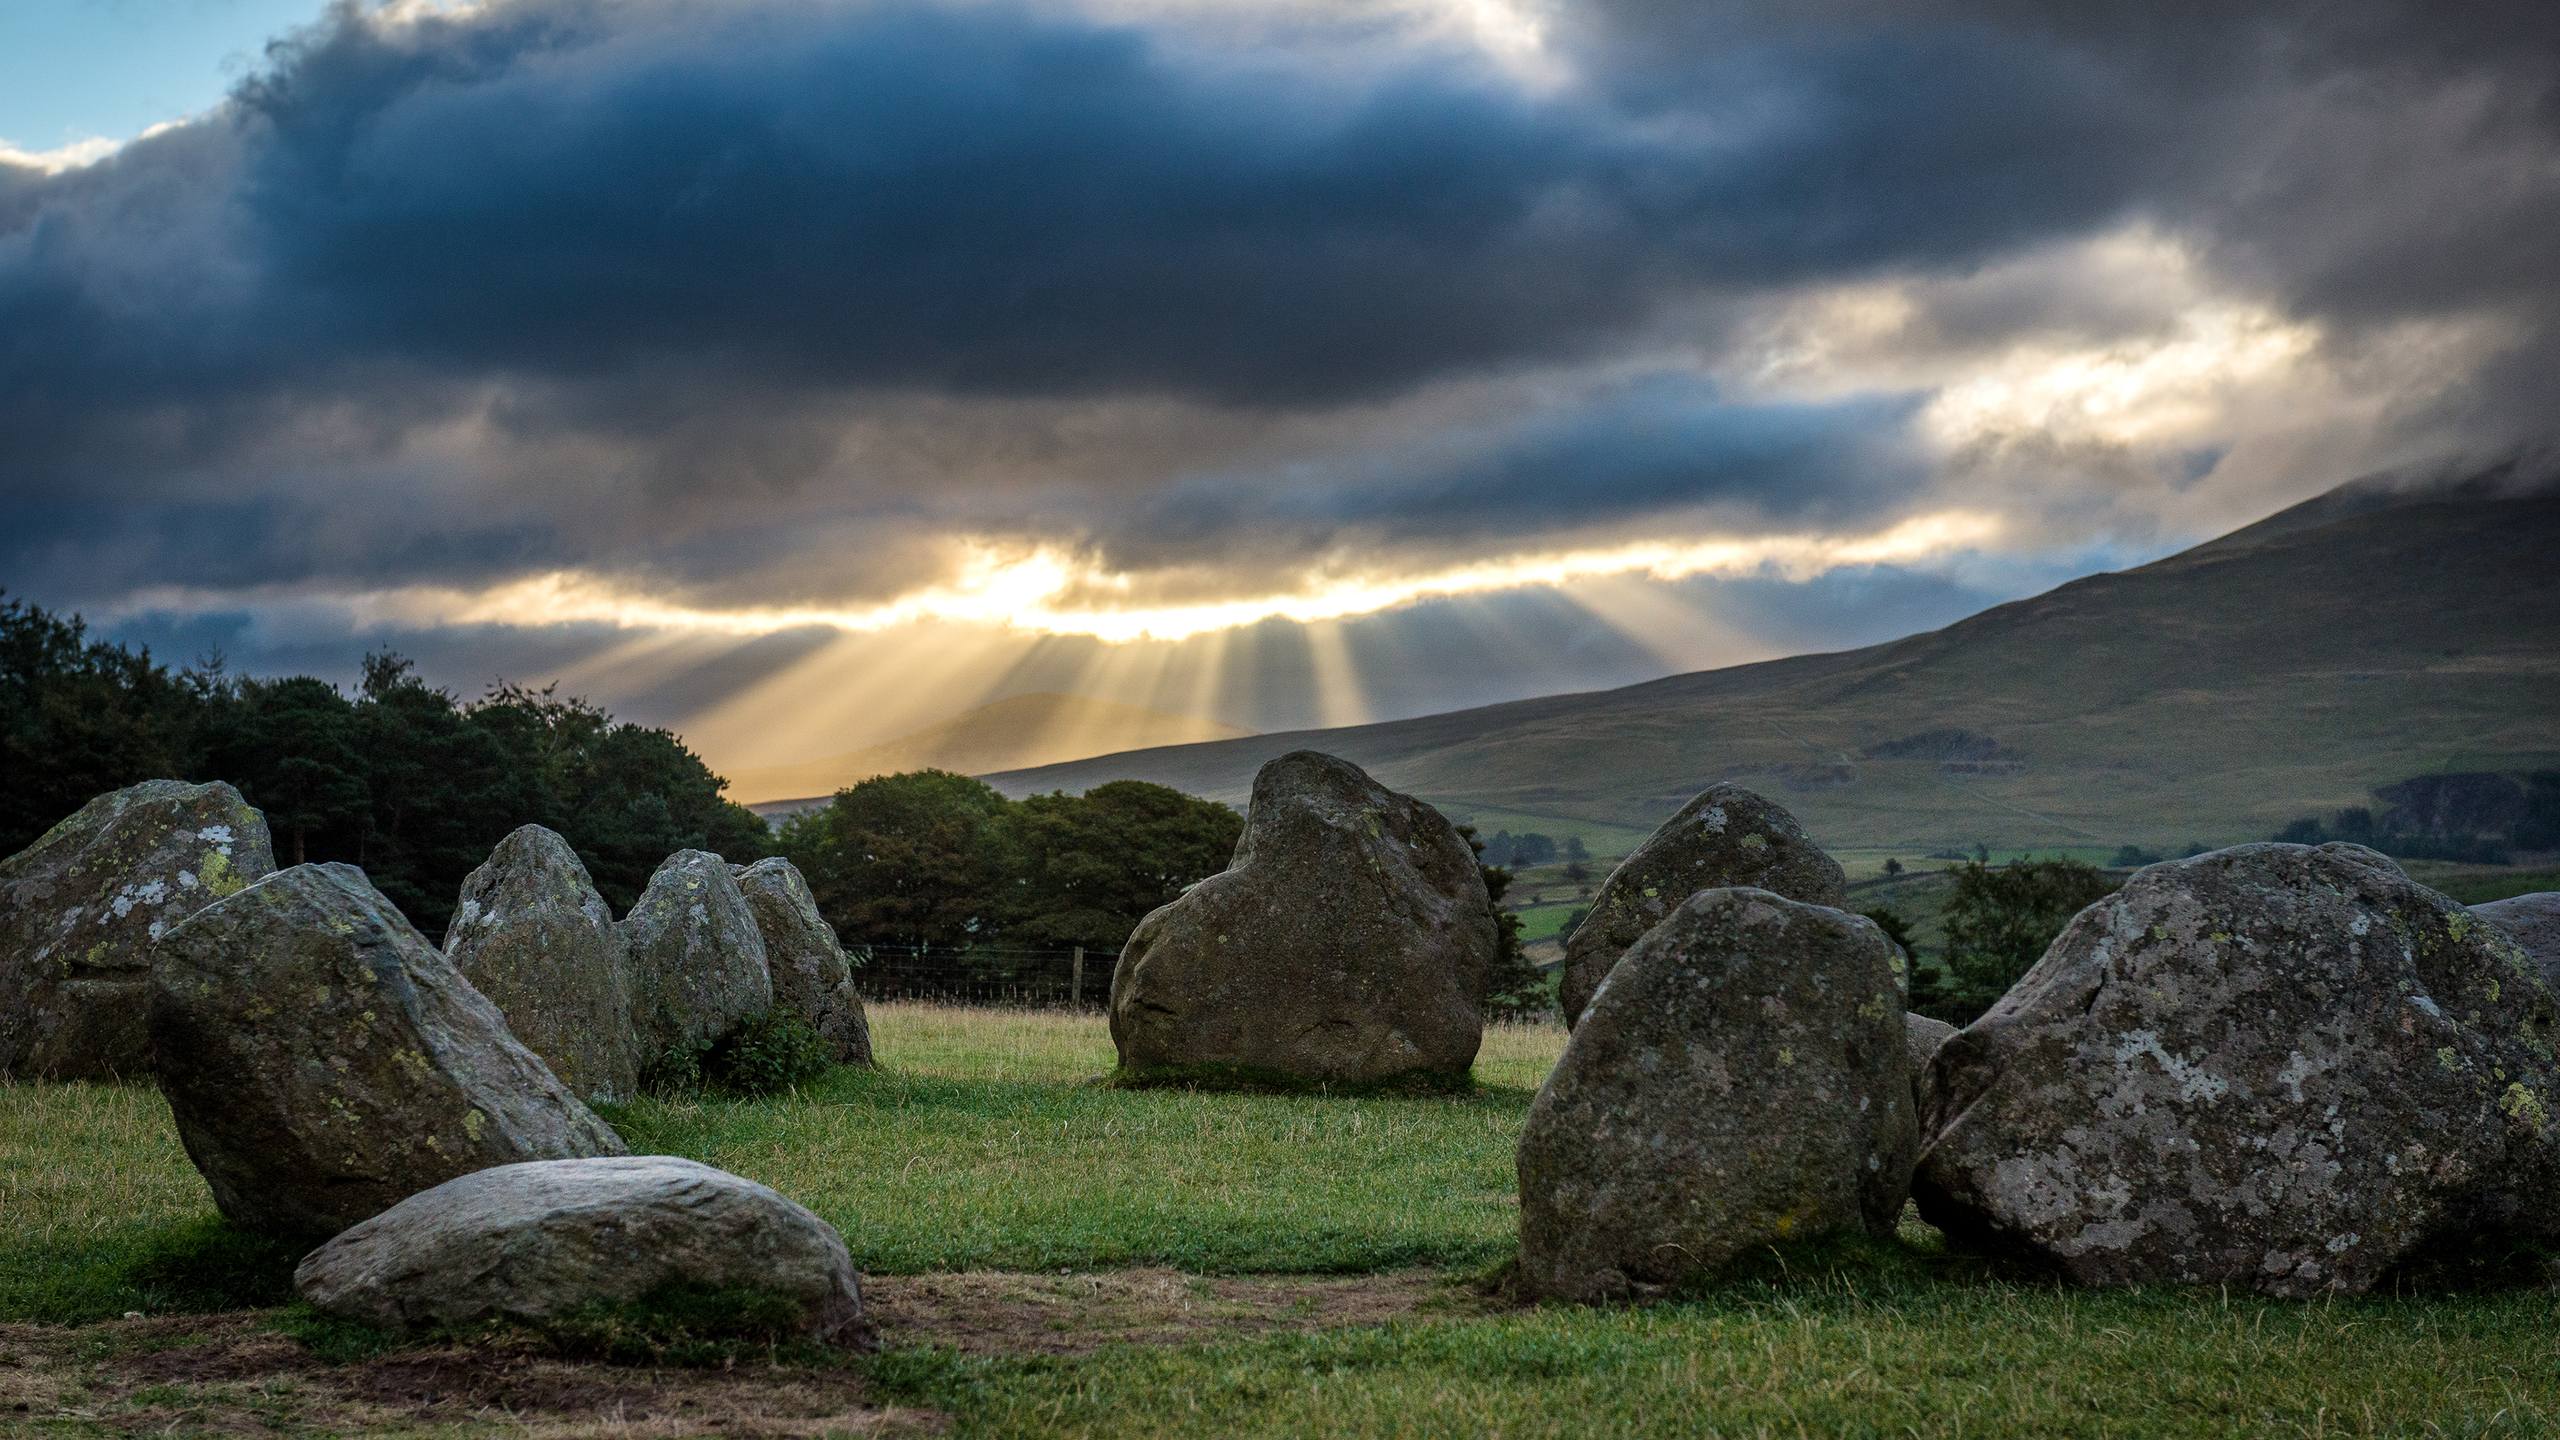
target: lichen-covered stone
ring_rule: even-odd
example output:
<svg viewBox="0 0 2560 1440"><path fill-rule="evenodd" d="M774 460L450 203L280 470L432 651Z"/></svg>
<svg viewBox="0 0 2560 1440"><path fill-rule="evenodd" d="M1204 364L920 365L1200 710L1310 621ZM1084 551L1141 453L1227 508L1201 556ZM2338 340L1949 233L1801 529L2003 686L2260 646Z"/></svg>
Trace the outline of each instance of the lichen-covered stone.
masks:
<svg viewBox="0 0 2560 1440"><path fill-rule="evenodd" d="M534 1051L573 1092L590 1101L619 1100L635 1094L639 1058L620 932L584 865L563 837L537 824L512 831L465 881L445 938L445 952L473 986L498 1007L517 1039Z"/></svg>
<svg viewBox="0 0 2560 1440"><path fill-rule="evenodd" d="M514 1161L620 1154L621 1141L511 1035L501 1014L350 865L292 866L197 912L167 933L152 971L149 1013L156 1071L184 1144L226 1218L246 1229L287 1236L326 1236L455 1176Z"/></svg>
<svg viewBox="0 0 2560 1440"><path fill-rule="evenodd" d="M1481 1000L1497 942L1493 913L1473 853L1451 823L1426 804L1378 785L1355 765L1303 750L1272 760L1257 774L1244 829L1230 866L1146 917L1131 936L1114 973L1109 1020L1125 1080L1196 1078L1336 1086L1462 1083L1482 1040Z"/></svg>
<svg viewBox="0 0 2560 1440"><path fill-rule="evenodd" d="M1558 998L1568 1026L1576 1024L1602 980L1627 949L1696 892L1715 888L1754 887L1807 903L1839 908L1845 904L1845 876L1840 866L1810 840L1789 811L1745 788L1721 782L1696 795L1613 870L1566 945Z"/></svg>
<svg viewBox="0 0 2560 1440"><path fill-rule="evenodd" d="M1940 1046L1932 1063L1928 1136L1914 1189L1925 1216L1961 1241L2038 1256L2084 1284L2233 1284L2279 1295L2361 1292L2404 1263L2450 1252L2484 1253L2501 1239L2560 1236L2560 1138L2553 1129L2560 1005L2521 949L2500 930L2357 848L2253 844L2147 868L2074 919L2044 957L1987 1015Z"/></svg>
<svg viewBox="0 0 2560 1440"><path fill-rule="evenodd" d="M2472 913L2500 927L2522 947L2549 984L2560 990L2560 890L2532 893L2470 907Z"/></svg>
<svg viewBox="0 0 2560 1440"><path fill-rule="evenodd" d="M228 785L154 780L98 797L0 866L0 1079L134 1079L150 1074L146 984L154 943L181 919L274 870L265 818Z"/></svg>
<svg viewBox="0 0 2560 1440"><path fill-rule="evenodd" d="M1915 1067L1925 1067L1933 1058L1938 1047L1957 1032L1957 1027L1943 1021L1916 1013L1906 1013L1906 1035L1911 1062Z"/></svg>
<svg viewBox="0 0 2560 1440"><path fill-rule="evenodd" d="M1584 1302L1644 1296L1714 1272L1741 1254L1774 1244L1843 1233L1890 1234L1904 1203L1917 1137L1907 1031L1888 940L1869 919L1742 887L1696 893L1632 947L1607 977L1531 1108L1519 1147L1522 1282L1531 1295Z"/></svg>
<svg viewBox="0 0 2560 1440"><path fill-rule="evenodd" d="M869 1066L873 1061L866 1016L838 937L820 912L802 874L789 860L775 857L731 869L752 911L765 948L776 1008L805 1020L826 1044L830 1056L839 1063Z"/></svg>
<svg viewBox="0 0 2560 1440"><path fill-rule="evenodd" d="M631 983L635 1027L643 1067L670 1050L705 1047L773 1007L774 994L768 959L753 913L731 870L717 854L685 849L664 860L621 926Z"/></svg>
<svg viewBox="0 0 2560 1440"><path fill-rule="evenodd" d="M856 1346L869 1341L857 1276L841 1235L816 1215L765 1186L686 1159L650 1156L520 1163L479 1170L410 1198L336 1236L303 1259L294 1277L301 1296L325 1314L386 1330L415 1331L500 1319L539 1325L591 1308L642 1303L674 1289L742 1294L782 1303L804 1338Z"/></svg>

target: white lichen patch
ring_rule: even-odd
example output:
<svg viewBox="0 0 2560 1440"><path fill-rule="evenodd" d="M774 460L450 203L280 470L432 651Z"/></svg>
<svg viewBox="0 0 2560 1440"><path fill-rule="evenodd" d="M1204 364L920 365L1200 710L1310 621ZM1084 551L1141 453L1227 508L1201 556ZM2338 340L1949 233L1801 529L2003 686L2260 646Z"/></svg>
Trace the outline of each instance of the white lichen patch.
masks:
<svg viewBox="0 0 2560 1440"><path fill-rule="evenodd" d="M2220 1099L2231 1088L2226 1080L2207 1071L2200 1065L2172 1054L2162 1045L2157 1032L2145 1029L2127 1032L2115 1047L2114 1058L2119 1066L2128 1065L2138 1057L2149 1055L2177 1086L2181 1101L2211 1103Z"/></svg>

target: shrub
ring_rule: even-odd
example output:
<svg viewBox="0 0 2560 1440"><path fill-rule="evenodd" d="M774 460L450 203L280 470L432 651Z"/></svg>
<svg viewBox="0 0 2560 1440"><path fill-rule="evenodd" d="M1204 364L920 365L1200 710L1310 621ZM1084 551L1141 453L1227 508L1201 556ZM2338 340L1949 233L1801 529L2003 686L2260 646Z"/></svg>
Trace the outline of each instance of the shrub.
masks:
<svg viewBox="0 0 2560 1440"><path fill-rule="evenodd" d="M833 1064L827 1043L805 1019L775 1008L748 1020L708 1044L671 1046L642 1069L641 1089L654 1094L710 1093L736 1098L750 1098L786 1092L823 1074Z"/></svg>

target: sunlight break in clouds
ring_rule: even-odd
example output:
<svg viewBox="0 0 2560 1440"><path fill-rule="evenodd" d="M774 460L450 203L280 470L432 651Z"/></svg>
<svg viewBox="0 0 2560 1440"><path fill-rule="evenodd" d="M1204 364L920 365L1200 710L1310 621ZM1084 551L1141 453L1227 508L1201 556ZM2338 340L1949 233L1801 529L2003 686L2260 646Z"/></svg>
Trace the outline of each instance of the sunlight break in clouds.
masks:
<svg viewBox="0 0 2560 1440"><path fill-rule="evenodd" d="M1705 575L1773 574L1798 581L1841 567L1911 562L1987 545L2002 533L1999 518L1977 511L1947 510L1918 516L1877 532L1851 536L1803 534L1640 543L1522 555L1404 575L1318 574L1297 591L1176 605L1118 604L1077 597L1135 593L1137 577L1103 572L1054 547L1011 551L976 543L953 579L871 607L796 607L698 608L665 601L591 577L556 571L471 594L445 588L415 587L351 597L351 607L369 623L531 626L587 624L743 637L814 627L862 634L929 622L973 624L1035 634L1089 637L1109 642L1183 639L1277 619L1309 624L1370 615L1426 599L1476 595L1625 575L1670 582Z"/></svg>

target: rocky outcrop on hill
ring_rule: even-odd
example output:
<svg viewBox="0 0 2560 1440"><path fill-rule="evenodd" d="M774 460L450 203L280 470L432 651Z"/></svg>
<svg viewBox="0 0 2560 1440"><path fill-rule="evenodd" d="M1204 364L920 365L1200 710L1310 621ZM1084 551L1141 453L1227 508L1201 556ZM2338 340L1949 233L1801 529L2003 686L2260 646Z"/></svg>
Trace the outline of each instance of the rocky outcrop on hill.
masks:
<svg viewBox="0 0 2560 1440"><path fill-rule="evenodd" d="M1257 774L1244 832L1230 866L1144 919L1131 936L1114 974L1110 1022L1124 1080L1195 1079L1337 1086L1462 1084L1482 1039L1480 1004L1498 942L1493 913L1473 852L1448 820L1419 800L1388 790L1345 761L1303 750L1274 759Z"/></svg>
<svg viewBox="0 0 2560 1440"><path fill-rule="evenodd" d="M1806 903L1836 907L1845 904L1845 879L1841 867L1815 845L1785 809L1742 787L1718 783L1691 799L1612 872L1567 944L1559 998L1568 1026L1576 1024L1601 982L1629 947L1699 890L1753 886Z"/></svg>
<svg viewBox="0 0 2560 1440"><path fill-rule="evenodd" d="M156 1071L184 1144L226 1218L245 1229L294 1237L324 1237L457 1175L515 1161L620 1154L621 1141L511 1035L501 1014L350 865L296 865L199 911L165 935L152 971L149 1013Z"/></svg>
<svg viewBox="0 0 2560 1440"><path fill-rule="evenodd" d="M0 866L0 1080L136 1078L150 1074L146 980L157 940L185 917L272 871L274 863L265 819L229 785L154 780L98 797Z"/></svg>
<svg viewBox="0 0 2560 1440"><path fill-rule="evenodd" d="M1533 1296L1580 1301L1643 1297L1712 1273L1740 1255L1766 1246L1844 1232L1890 1234L1902 1209L1917 1139L1909 1045L1889 942L1870 920L1755 889L1716 889L1693 895L1635 944L1610 974L1531 1108L1519 1147L1522 1283Z"/></svg>

